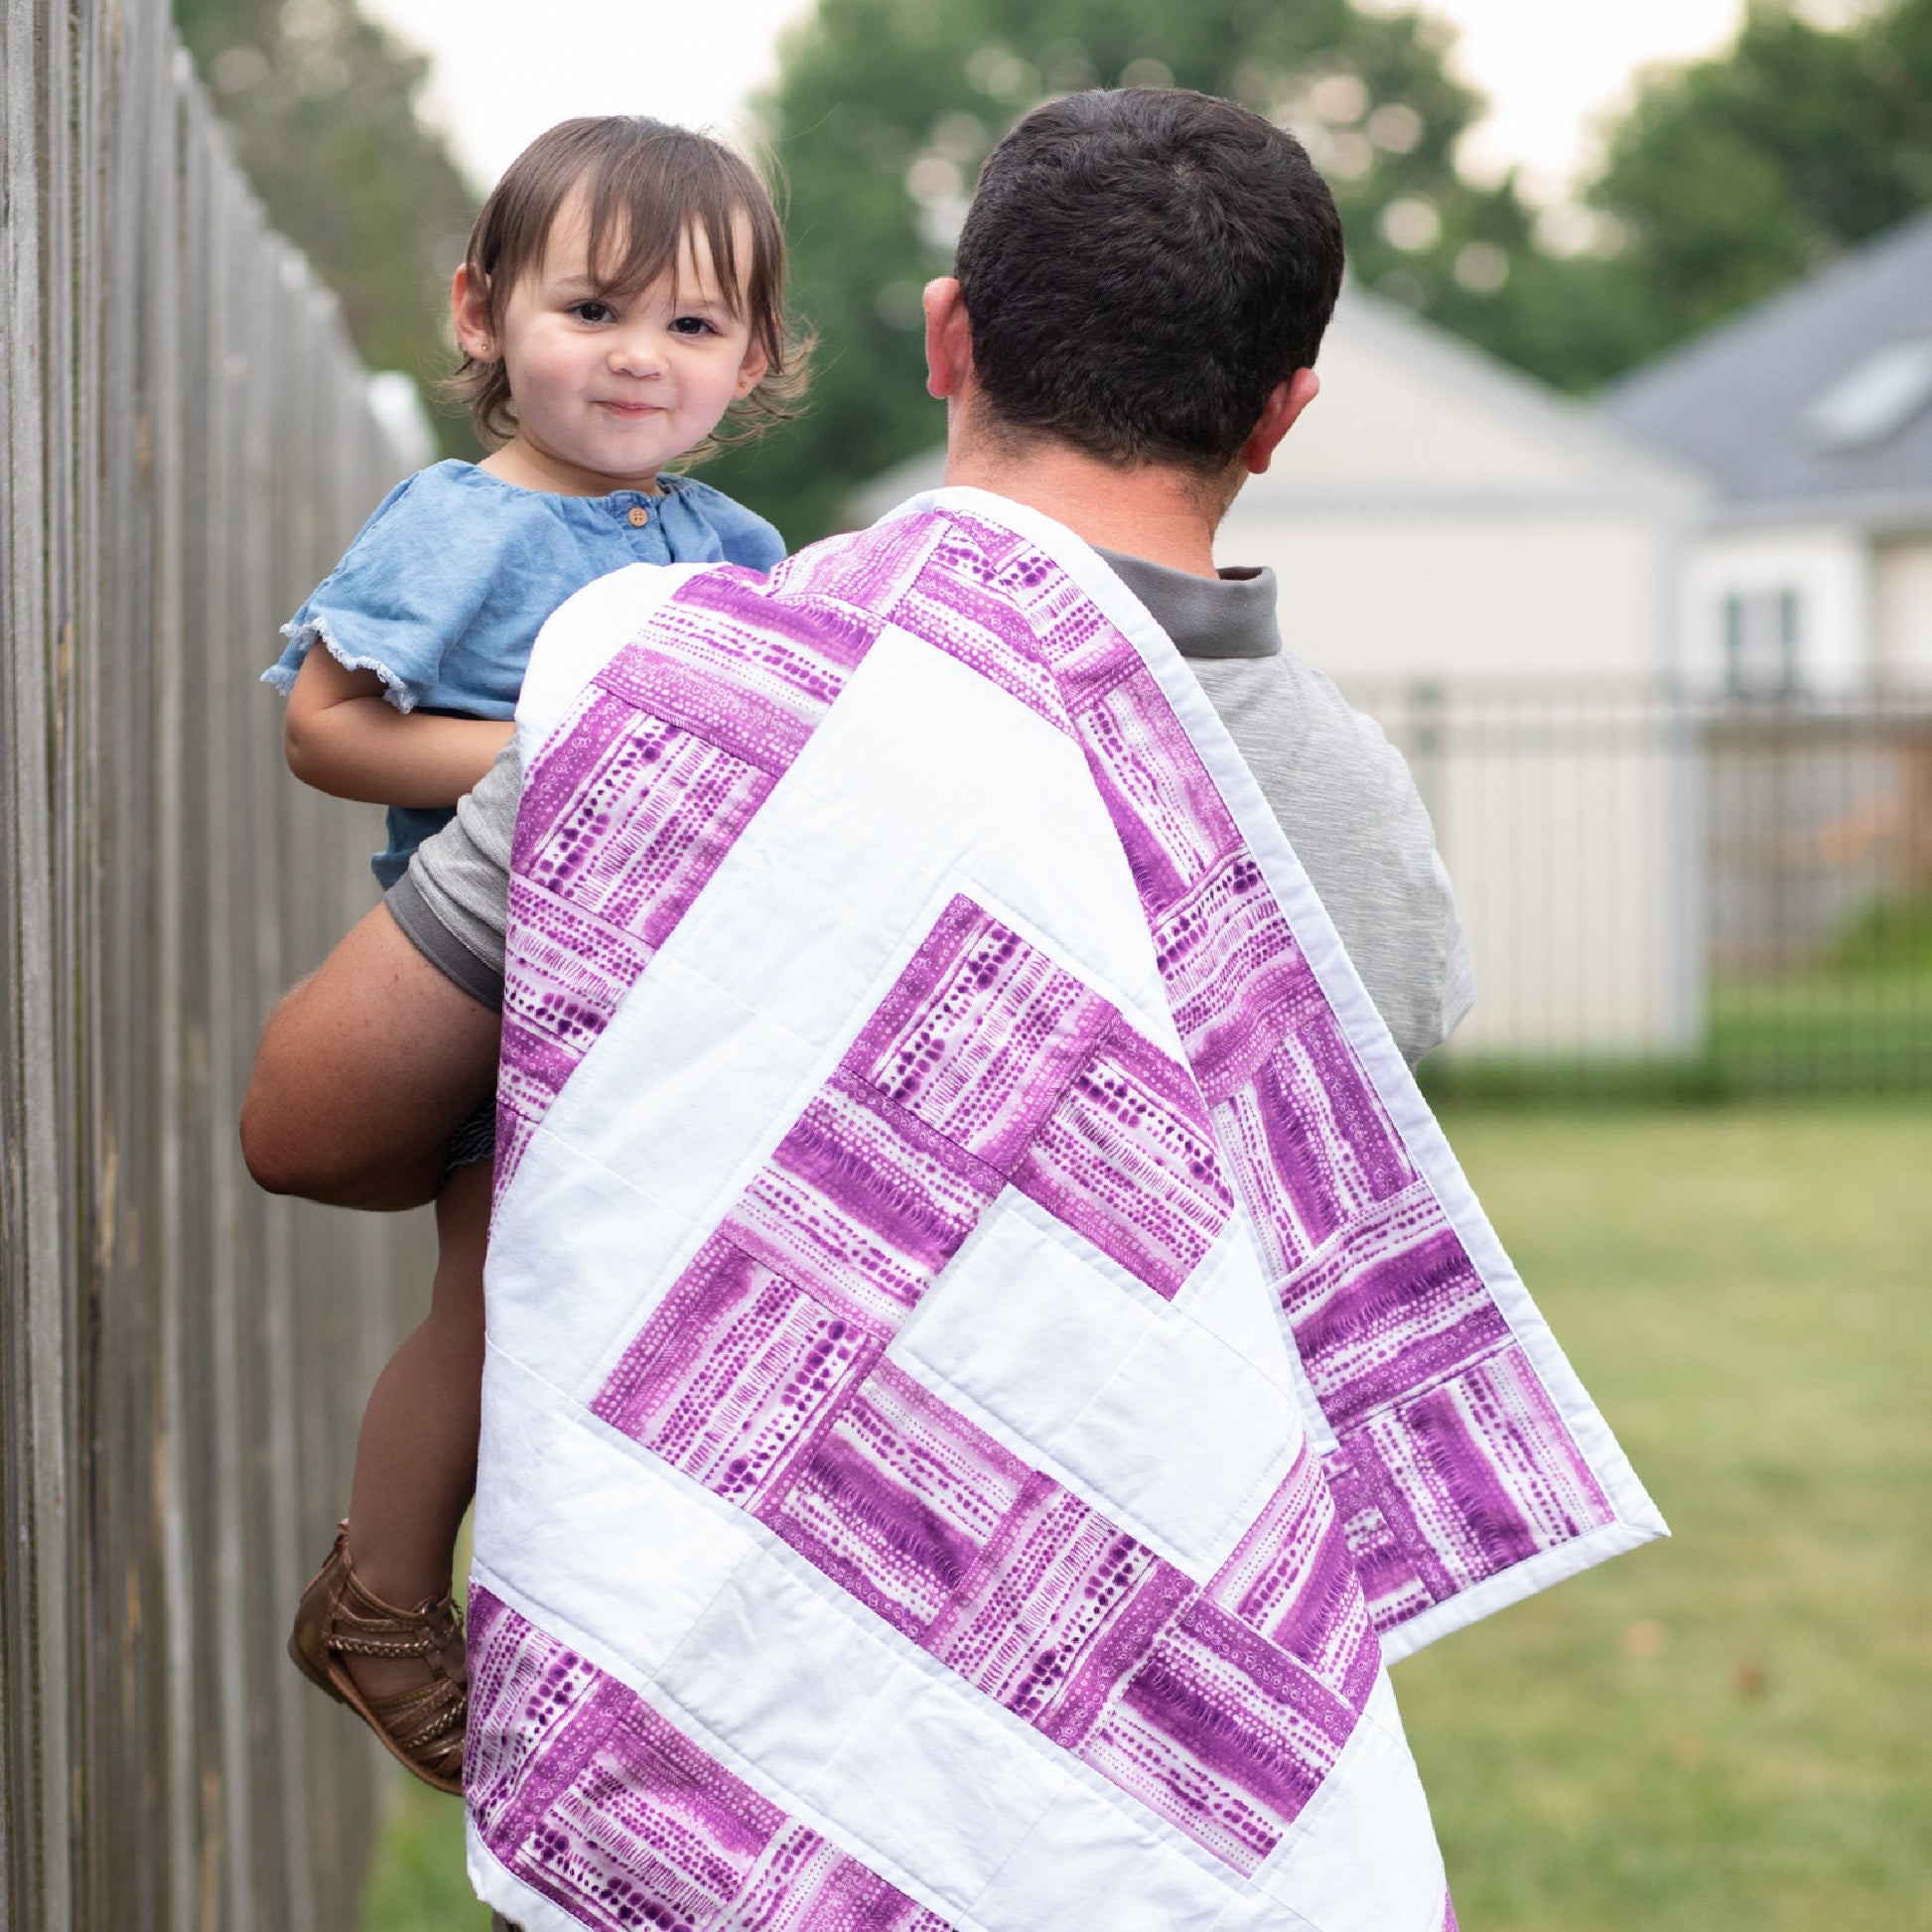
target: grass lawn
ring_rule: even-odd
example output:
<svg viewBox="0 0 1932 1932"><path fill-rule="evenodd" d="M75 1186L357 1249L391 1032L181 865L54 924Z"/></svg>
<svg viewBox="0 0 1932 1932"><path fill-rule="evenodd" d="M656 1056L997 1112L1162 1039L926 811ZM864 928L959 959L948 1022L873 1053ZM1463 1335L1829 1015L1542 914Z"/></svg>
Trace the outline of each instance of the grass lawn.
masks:
<svg viewBox="0 0 1932 1932"><path fill-rule="evenodd" d="M1560 1058L1499 1053L1440 1056L1424 1067L1424 1086L1438 1105L1556 1101L1578 1106L1608 1101L1751 1101L1791 1097L1923 1095L1932 1083L1932 971L1921 965L1909 971L1817 969L1771 976L1716 978L1708 988L1707 1025L1702 1048L1696 1054L1649 1058L1613 1051Z"/></svg>
<svg viewBox="0 0 1932 1932"><path fill-rule="evenodd" d="M465 1872L461 1803L397 1772L393 1808L379 1846L364 1900L363 1932L487 1932L491 1914L475 1900Z"/></svg>
<svg viewBox="0 0 1932 1932"><path fill-rule="evenodd" d="M1674 1528L1675 1536L1496 1616L1399 1667L1395 1679L1438 1819L1464 1932L1912 1932L1932 1917L1932 1108L1839 1107L1451 1118L1451 1138L1525 1276Z"/></svg>
<svg viewBox="0 0 1932 1932"><path fill-rule="evenodd" d="M1451 1139L1539 1301L1674 1527L1675 1540L1626 1557L1453 1637L1397 1668L1396 1685L1437 1815L1463 1932L1932 1932L1932 1107L1872 1104L1568 1113L1471 1109L1448 1117ZM445 1932L487 1925L463 1883L458 1807L415 1786L396 1811L372 1880L364 1932Z"/></svg>

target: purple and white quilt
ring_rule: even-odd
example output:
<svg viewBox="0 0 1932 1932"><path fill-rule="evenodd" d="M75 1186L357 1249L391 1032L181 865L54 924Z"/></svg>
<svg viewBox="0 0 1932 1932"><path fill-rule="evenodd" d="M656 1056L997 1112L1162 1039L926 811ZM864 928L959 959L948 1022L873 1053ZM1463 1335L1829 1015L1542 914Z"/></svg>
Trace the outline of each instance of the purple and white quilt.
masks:
<svg viewBox="0 0 1932 1932"><path fill-rule="evenodd" d="M520 714L527 774L513 862L472 1635L470 1862L481 1895L530 1932L1443 1932L1454 1915L1384 1663L1664 1527L1512 1271L1272 815L1194 678L1131 592L1069 531L998 496L949 488L760 576L728 567L621 571L567 603L537 644Z"/></svg>

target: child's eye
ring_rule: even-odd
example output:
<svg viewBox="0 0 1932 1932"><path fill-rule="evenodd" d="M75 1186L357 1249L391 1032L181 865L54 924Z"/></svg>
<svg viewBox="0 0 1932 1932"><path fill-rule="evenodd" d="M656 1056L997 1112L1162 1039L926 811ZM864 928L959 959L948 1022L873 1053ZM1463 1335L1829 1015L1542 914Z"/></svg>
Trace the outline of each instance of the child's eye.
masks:
<svg viewBox="0 0 1932 1932"><path fill-rule="evenodd" d="M614 319L614 312L607 303L593 299L571 304L571 313L584 322L594 324L603 323Z"/></svg>
<svg viewBox="0 0 1932 1932"><path fill-rule="evenodd" d="M671 328L676 333L692 336L717 333L713 324L704 318L692 316L681 316L672 321Z"/></svg>

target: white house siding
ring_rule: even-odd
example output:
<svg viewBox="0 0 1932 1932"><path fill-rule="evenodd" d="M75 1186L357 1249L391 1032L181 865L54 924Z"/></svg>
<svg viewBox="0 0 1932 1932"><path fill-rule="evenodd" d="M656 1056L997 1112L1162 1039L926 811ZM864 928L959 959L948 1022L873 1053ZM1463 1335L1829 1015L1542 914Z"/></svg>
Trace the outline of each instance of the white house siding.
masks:
<svg viewBox="0 0 1932 1932"><path fill-rule="evenodd" d="M1580 1057L1657 1053L1695 1045L1702 1015L1696 845L1690 835L1696 796L1695 751L1647 691L1610 695L1586 689L1575 698L1447 702L1442 755L1432 782L1442 844L1475 959L1479 1000L1449 1050L1461 1054Z"/></svg>
<svg viewBox="0 0 1932 1932"><path fill-rule="evenodd" d="M1606 444L1623 433L1602 431L1586 407L1560 399L1429 326L1351 292L1342 303L1317 362L1321 391L1280 447L1271 471L1248 486L1245 500L1290 492L1336 500L1364 491L1379 502L1417 491L1460 498L1537 490L1583 495L1600 493L1609 480Z"/></svg>
<svg viewBox="0 0 1932 1932"><path fill-rule="evenodd" d="M1673 529L1625 508L1410 509L1387 514L1310 506L1271 515L1259 505L1230 517L1217 551L1224 563L1270 563L1282 586L1282 628L1292 646L1325 670L1409 752L1433 814L1473 951L1479 999L1449 1050L1461 1054L1582 1056L1669 1051L1694 1041L1700 1018L1685 819L1686 775L1650 701L1667 653L1679 541Z"/></svg>
<svg viewBox="0 0 1932 1932"><path fill-rule="evenodd" d="M1932 690L1932 531L1880 542L1874 552L1872 596L1877 673L1883 682L1898 689Z"/></svg>
<svg viewBox="0 0 1932 1932"><path fill-rule="evenodd" d="M1280 503L1257 492L1252 505L1238 500L1215 547L1222 565L1269 563L1279 574L1283 637L1341 684L1393 678L1513 680L1653 677L1665 667L1676 548L1674 533L1652 516L1622 506L1440 503L1378 509L1367 504Z"/></svg>
<svg viewBox="0 0 1932 1932"><path fill-rule="evenodd" d="M1725 609L1728 599L1792 594L1797 598L1799 689L1822 697L1850 696L1868 687L1872 676L1874 592L1871 543L1863 529L1829 523L1784 524L1714 530L1699 544L1685 577L1685 605L1682 622L1686 676L1695 690L1725 692L1729 682L1725 653Z"/></svg>

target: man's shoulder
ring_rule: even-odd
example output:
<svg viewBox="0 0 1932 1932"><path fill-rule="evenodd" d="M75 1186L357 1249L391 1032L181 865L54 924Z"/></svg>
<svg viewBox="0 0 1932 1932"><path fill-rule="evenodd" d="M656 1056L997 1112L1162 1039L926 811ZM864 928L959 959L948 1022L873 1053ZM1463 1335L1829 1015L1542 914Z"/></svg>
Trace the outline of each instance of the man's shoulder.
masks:
<svg viewBox="0 0 1932 1932"><path fill-rule="evenodd" d="M1255 727L1278 759L1294 759L1311 751L1316 757L1330 756L1346 768L1357 766L1383 773L1391 748L1374 720L1354 708L1331 678L1288 646L1267 654L1247 657L1187 657L1188 665L1225 721L1232 715Z"/></svg>

